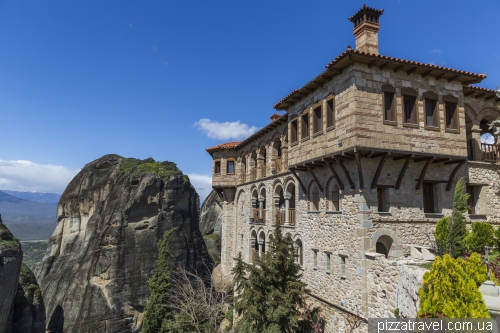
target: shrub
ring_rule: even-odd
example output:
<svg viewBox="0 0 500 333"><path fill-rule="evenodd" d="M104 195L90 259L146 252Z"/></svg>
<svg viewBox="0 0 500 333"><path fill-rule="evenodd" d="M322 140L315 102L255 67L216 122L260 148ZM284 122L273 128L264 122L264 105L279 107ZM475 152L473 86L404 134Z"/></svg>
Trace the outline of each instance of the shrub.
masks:
<svg viewBox="0 0 500 333"><path fill-rule="evenodd" d="M485 246L493 247L495 241L494 236L495 230L493 226L488 223L484 222L472 222L472 231L466 236L465 240L465 244L469 251L474 252L483 252Z"/></svg>
<svg viewBox="0 0 500 333"><path fill-rule="evenodd" d="M467 261L461 258L455 259L445 254L443 258L437 257L429 272L425 272L423 283L419 291L420 303L419 317L437 317L460 318L491 318L487 307L478 288L486 279L486 268L482 265L478 255L474 253Z"/></svg>
<svg viewBox="0 0 500 333"><path fill-rule="evenodd" d="M451 219L450 231L448 239L449 245L449 253L454 258L460 257L464 252L464 240L467 234L466 222L464 214L468 209L467 201L470 195L466 191L466 184L464 178L462 178L456 183L453 205L453 209Z"/></svg>
<svg viewBox="0 0 500 333"><path fill-rule="evenodd" d="M499 251L500 251L500 227L499 227L495 230L494 234L496 246Z"/></svg>
<svg viewBox="0 0 500 333"><path fill-rule="evenodd" d="M449 252L449 246L448 242L449 236L449 228L451 220L452 219L448 216L442 218L437 222L435 232L434 232L436 244L436 255L442 256Z"/></svg>

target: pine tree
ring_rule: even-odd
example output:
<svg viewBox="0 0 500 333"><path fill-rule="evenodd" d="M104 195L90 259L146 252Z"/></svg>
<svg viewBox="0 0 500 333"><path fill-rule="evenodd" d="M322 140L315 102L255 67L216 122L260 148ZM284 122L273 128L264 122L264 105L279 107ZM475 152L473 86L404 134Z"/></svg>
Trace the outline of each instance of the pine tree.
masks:
<svg viewBox="0 0 500 333"><path fill-rule="evenodd" d="M151 294L145 309L142 332L145 333L159 333L168 332L165 328L163 322L171 317L171 313L168 304L168 300L170 288L170 272L168 266L168 259L170 258L169 245L169 240L171 233L176 229L172 229L164 234L163 238L158 244L159 255L152 273L152 277L148 281L149 287Z"/></svg>
<svg viewBox="0 0 500 333"><path fill-rule="evenodd" d="M430 270L424 274L424 281L419 291L420 303L419 317L437 317L460 318L491 318L488 309L478 288L486 279L486 268L482 265L478 255L474 254L467 262L461 258L455 259L446 254L443 258L437 257Z"/></svg>
<svg viewBox="0 0 500 333"><path fill-rule="evenodd" d="M442 256L449 252L449 241L448 243L450 228L450 222L451 220L449 216L445 216L439 220L436 225L435 232L434 232L436 244L436 255Z"/></svg>
<svg viewBox="0 0 500 333"><path fill-rule="evenodd" d="M450 231L448 240L449 244L449 253L453 258L457 258L463 254L464 250L464 240L467 234L466 222L464 214L468 209L467 201L470 195L466 191L466 184L463 178L456 183L453 205L453 208L450 226Z"/></svg>
<svg viewBox="0 0 500 333"><path fill-rule="evenodd" d="M312 325L310 321L302 319L299 310L303 305L303 295L306 291L306 284L301 281L300 265L296 263L293 248L293 242L290 236L283 237L280 224L276 222L268 250L265 254L265 260L258 260L255 265L250 265L243 262L240 254L237 259L236 265L233 270L235 285L235 310L240 317L235 331L239 333L249 333L258 332L262 333L311 332ZM310 315L314 316L318 315L319 309L315 308Z"/></svg>

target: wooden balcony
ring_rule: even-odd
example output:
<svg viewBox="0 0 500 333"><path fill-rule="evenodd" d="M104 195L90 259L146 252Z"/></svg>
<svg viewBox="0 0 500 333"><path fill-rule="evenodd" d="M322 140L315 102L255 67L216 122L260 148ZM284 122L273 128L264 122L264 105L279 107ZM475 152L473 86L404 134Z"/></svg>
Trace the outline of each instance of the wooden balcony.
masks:
<svg viewBox="0 0 500 333"><path fill-rule="evenodd" d="M498 163L499 161L499 157L500 147L499 145L491 144L481 143L482 156L482 160L487 162L491 162Z"/></svg>
<svg viewBox="0 0 500 333"><path fill-rule="evenodd" d="M291 226L295 226L295 222L296 218L295 210L296 209L292 208L290 209L289 210L289 225ZM280 210L278 217L279 219L280 224L283 225L285 224L285 210Z"/></svg>

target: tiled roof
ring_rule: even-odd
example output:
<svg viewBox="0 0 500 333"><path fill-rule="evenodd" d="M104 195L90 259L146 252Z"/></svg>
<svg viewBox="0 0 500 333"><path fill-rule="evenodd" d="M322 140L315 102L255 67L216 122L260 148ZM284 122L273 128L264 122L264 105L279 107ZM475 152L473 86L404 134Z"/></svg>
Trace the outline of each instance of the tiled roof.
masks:
<svg viewBox="0 0 500 333"><path fill-rule="evenodd" d="M349 19L352 23L355 18L356 17L364 11L371 11L377 14L382 15L384 11L383 9L381 10L376 9L366 6L366 4L363 4L362 8L356 13L347 19Z"/></svg>
<svg viewBox="0 0 500 333"><path fill-rule="evenodd" d="M352 64L352 61L367 64L370 68L374 66L396 71L405 71L408 73L416 73L425 76L447 79L449 81L455 80L460 82L465 85L479 82L486 78L486 74L480 74L414 61L363 52L355 50L349 45L346 50L325 66L326 70L301 88L293 91L273 106L277 109L285 109L297 101L295 98L300 98L306 95L317 87L322 85L327 79L342 72L342 70Z"/></svg>
<svg viewBox="0 0 500 333"><path fill-rule="evenodd" d="M228 149L236 147L240 142L241 141L237 141L235 142L230 142L224 143L214 146L207 148L206 147L206 151L218 150L223 149Z"/></svg>

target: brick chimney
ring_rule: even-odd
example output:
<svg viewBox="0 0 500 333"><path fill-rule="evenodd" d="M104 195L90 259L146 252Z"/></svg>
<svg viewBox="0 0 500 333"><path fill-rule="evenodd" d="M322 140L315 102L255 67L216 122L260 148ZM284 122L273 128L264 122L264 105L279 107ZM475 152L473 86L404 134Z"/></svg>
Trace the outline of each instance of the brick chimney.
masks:
<svg viewBox="0 0 500 333"><path fill-rule="evenodd" d="M356 50L363 52L379 55L378 48L378 32L380 28L379 18L385 10L379 10L367 7L364 3L362 7L356 14L348 18L354 25L353 33L356 39Z"/></svg>
<svg viewBox="0 0 500 333"><path fill-rule="evenodd" d="M270 117L272 123L274 121L281 117L281 114L274 114Z"/></svg>

